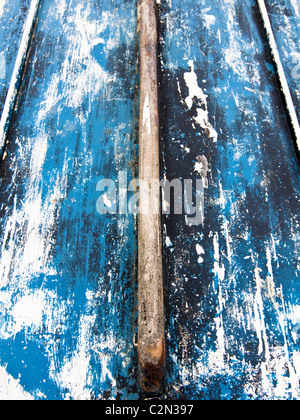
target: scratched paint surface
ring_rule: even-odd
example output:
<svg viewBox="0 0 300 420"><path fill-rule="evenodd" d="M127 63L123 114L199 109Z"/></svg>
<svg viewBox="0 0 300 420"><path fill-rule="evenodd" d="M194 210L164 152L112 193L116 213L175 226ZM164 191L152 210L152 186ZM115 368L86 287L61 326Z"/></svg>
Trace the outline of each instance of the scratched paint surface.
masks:
<svg viewBox="0 0 300 420"><path fill-rule="evenodd" d="M0 116L1 116L14 66L17 52L21 41L23 29L26 19L30 3L30 0L16 0L12 1L6 0L1 0L0 7Z"/></svg>
<svg viewBox="0 0 300 420"><path fill-rule="evenodd" d="M298 399L300 395L300 296L299 199L300 195L299 174L286 119L265 38L255 1L225 0L214 2L206 0L168 0L160 4L160 48L161 52L160 109L162 156L162 175L170 180L174 178L189 179L203 178L207 187L205 191L205 220L202 226L187 226L185 215L165 216L163 223L168 342L168 363L167 374L168 396L174 398L213 399Z"/></svg>
<svg viewBox="0 0 300 420"><path fill-rule="evenodd" d="M201 399L250 399L299 398L300 359L299 216L299 175L267 45L254 1L160 0L160 103L162 162L162 176L169 178L203 178L205 182L205 218L203 226L187 226L185 216L167 216L163 218L167 332L166 397ZM96 203L99 196L95 186L101 177L116 179L119 171L128 171L128 183L136 173L137 79L136 1L44 0L25 80L22 87L18 112L10 133L1 169L0 286L0 398L47 399L137 398L135 335L135 280L136 244L134 219L128 216L96 214ZM292 42L283 46L295 52Z"/></svg>
<svg viewBox="0 0 300 420"><path fill-rule="evenodd" d="M291 92L291 93L298 117L300 120L300 47L299 43L300 35L300 5L298 0L267 0L266 4L277 44L280 52L281 59Z"/></svg>
<svg viewBox="0 0 300 420"><path fill-rule="evenodd" d="M22 88L16 119L11 129L1 169L0 284L0 398L57 399L132 398L136 395L134 334L135 276L136 238L134 216L101 215L96 212L96 203L101 193L96 191L97 182L102 178L117 179L118 171L128 171L128 182L134 177L136 157L136 91L137 77L136 2L132 0L92 0L44 0L25 78Z"/></svg>

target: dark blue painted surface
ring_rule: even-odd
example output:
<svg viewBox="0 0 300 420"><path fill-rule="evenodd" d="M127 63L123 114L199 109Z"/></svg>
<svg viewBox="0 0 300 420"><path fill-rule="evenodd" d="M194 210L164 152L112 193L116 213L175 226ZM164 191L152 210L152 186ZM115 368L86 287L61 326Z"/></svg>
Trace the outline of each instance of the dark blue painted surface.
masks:
<svg viewBox="0 0 300 420"><path fill-rule="evenodd" d="M168 179L207 177L207 188L205 192L205 220L202 226L187 227L185 216L167 216L164 220L164 239L165 275L168 315L168 374L169 396L176 398L213 399L252 399L299 398L299 336L297 332L300 324L299 247L299 173L293 152L292 143L273 68L255 0L247 2L235 0L215 2L205 0L161 1L161 126L163 175ZM208 161L208 172L200 164Z"/></svg>
<svg viewBox="0 0 300 420"><path fill-rule="evenodd" d="M138 83L136 1L44 0L21 94L17 115L10 132L1 168L0 287L0 397L47 399L138 399L135 340L136 312L136 224L133 215L99 215L95 207L100 194L96 187L101 178L117 179L120 171L127 171L129 182L137 173L137 137ZM185 214L163 216L167 346L166 389L163 399L299 399L300 360L299 211L299 172L293 151L292 142L269 51L255 1L166 0L159 2L160 60L160 103L162 175L169 179L203 179L206 186L204 225L187 226Z"/></svg>
<svg viewBox="0 0 300 420"><path fill-rule="evenodd" d="M0 7L0 54L0 116L1 116L13 70L15 63L17 52L21 41L23 30L26 20L28 11L30 4L30 0L13 0L15 1L2 0Z"/></svg>

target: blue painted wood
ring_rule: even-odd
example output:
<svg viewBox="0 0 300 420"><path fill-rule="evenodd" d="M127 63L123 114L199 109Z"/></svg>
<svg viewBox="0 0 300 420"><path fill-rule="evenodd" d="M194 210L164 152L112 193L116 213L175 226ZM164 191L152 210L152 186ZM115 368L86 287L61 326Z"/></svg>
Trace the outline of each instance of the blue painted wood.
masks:
<svg viewBox="0 0 300 420"><path fill-rule="evenodd" d="M19 48L28 11L30 4L30 0L13 0L15 1L2 0L0 7L0 54L0 116L1 116L14 67L17 54Z"/></svg>
<svg viewBox="0 0 300 420"><path fill-rule="evenodd" d="M128 182L135 176L137 115L137 66L136 1L44 0L14 123L11 129L1 169L0 287L0 392L2 397L49 399L133 398L136 394L136 353L134 345L136 239L134 215L100 215L95 208L101 192L97 192L97 183L102 178L118 179L119 171L128 171Z"/></svg>
<svg viewBox="0 0 300 420"><path fill-rule="evenodd" d="M163 174L168 180L206 178L204 222L201 226L187 226L185 215L167 215L164 219L164 257L167 304L168 354L167 380L169 397L200 399L299 399L300 360L299 211L299 172L293 151L292 142L260 16L255 1L226 0L217 2L205 0L173 0L161 3L160 29L161 37L161 97L160 113L161 125Z"/></svg>
<svg viewBox="0 0 300 420"><path fill-rule="evenodd" d="M288 82L290 87L291 93L298 117L300 120L300 47L299 43L300 35L300 9L299 2L292 0L277 0L273 1L267 0L266 4L270 18L276 42L280 52L282 62Z"/></svg>

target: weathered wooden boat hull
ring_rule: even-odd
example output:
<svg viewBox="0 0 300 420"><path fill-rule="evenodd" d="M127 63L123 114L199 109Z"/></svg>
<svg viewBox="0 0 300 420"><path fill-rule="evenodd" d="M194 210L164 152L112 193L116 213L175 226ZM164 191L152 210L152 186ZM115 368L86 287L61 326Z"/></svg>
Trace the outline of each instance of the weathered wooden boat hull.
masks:
<svg viewBox="0 0 300 420"><path fill-rule="evenodd" d="M143 396L138 385L137 334L137 216L118 201L128 186L127 199L133 198L135 191L132 181L138 177L138 134L139 82L137 0L77 0L43 0L23 80L19 89L18 107L12 119L1 164L0 289L0 399L139 399ZM185 181L201 179L204 188L204 213L188 214L183 202L183 214L162 214L162 222L166 331L166 364L162 399L299 399L300 361L300 323L299 170L293 137L256 1L160 0L158 5L159 57L159 108L161 148L161 179ZM281 59L299 119L299 7L291 0L266 1ZM1 93L2 111L13 68L13 59L20 41L30 1L19 1L0 7L2 54L7 65ZM115 182L117 196L115 204L112 190L102 188L107 180ZM173 207L174 192L161 203L165 211ZM4 25L9 15L16 16L14 26Z"/></svg>

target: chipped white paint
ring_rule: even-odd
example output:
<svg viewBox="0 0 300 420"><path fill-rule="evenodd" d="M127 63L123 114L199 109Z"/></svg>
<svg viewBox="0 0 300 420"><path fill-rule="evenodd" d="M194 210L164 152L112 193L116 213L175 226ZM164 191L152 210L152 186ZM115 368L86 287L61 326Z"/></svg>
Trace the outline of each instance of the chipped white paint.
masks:
<svg viewBox="0 0 300 420"><path fill-rule="evenodd" d="M201 162L196 162L194 166L194 170L200 174L202 173L203 169L203 163Z"/></svg>
<svg viewBox="0 0 300 420"><path fill-rule="evenodd" d="M69 19L67 31L67 36L70 47L60 72L53 75L46 94L42 102L42 106L39 112L39 123L53 110L61 110L63 106L75 108L80 107L87 97L90 97L89 105L93 99L100 91L105 92L107 84L112 81L103 68L92 55L92 49L95 45L104 43L100 33L106 30L114 18L114 13L103 12L101 18L101 23L98 27L96 23L89 19L91 5L87 8L83 9L81 4L78 4L73 15ZM80 117L82 124L86 121L81 113ZM62 83L64 87L63 91L58 90ZM90 107L86 112L91 112Z"/></svg>
<svg viewBox="0 0 300 420"><path fill-rule="evenodd" d="M262 354L264 352L268 361L270 360L269 348L267 336L266 331L266 327L264 313L264 307L262 295L262 284L263 280L260 278L260 274L261 270L257 266L255 269L256 291L254 302L254 316L255 314L254 321L255 328L257 335L259 341L258 354Z"/></svg>
<svg viewBox="0 0 300 420"><path fill-rule="evenodd" d="M226 10L227 14L225 18L227 21L227 29L226 34L228 34L229 38L228 46L224 50L224 65L230 68L238 78L246 84L250 84L252 86L260 87L261 79L258 68L245 61L245 54L253 48L253 43L248 43L243 40L241 32L238 23L236 7L236 0L226 0ZM219 32L219 39L221 44L221 35Z"/></svg>
<svg viewBox="0 0 300 420"><path fill-rule="evenodd" d="M88 387L90 380L91 382L90 361L91 355L89 349L91 335L93 330L92 328L95 322L96 315L84 315L81 316L80 323L79 332L76 345L76 350L71 355L71 357L66 356L59 372L54 372L54 377L58 382L60 387L67 389L65 399L83 400L91 400L91 393Z"/></svg>
<svg viewBox="0 0 300 420"><path fill-rule="evenodd" d="M186 153L190 153L191 149L190 151L190 148L182 144L181 143L180 147L185 150Z"/></svg>
<svg viewBox="0 0 300 420"><path fill-rule="evenodd" d="M111 208L112 206L112 202L108 196L108 195L106 192L103 196L103 201L106 207Z"/></svg>
<svg viewBox="0 0 300 420"><path fill-rule="evenodd" d="M36 294L22 296L13 307L10 314L13 319L15 323L14 330L14 334L22 330L22 328L31 327L32 330L40 328L42 324L44 305L44 301L43 296L39 296L39 293L34 293Z"/></svg>
<svg viewBox="0 0 300 420"><path fill-rule="evenodd" d="M217 141L218 135L216 131L213 127L209 121L208 109L207 102L207 95L204 94L203 90L199 87L198 82L197 76L194 70L194 64L193 60L189 60L188 63L191 71L184 73L184 79L187 86L189 90L189 95L185 98L185 102L189 110L192 108L194 102L194 98L198 99L196 111L197 112L197 116L193 118L200 126L201 128L205 130L205 134L215 142Z"/></svg>
<svg viewBox="0 0 300 420"><path fill-rule="evenodd" d="M166 236L165 239L165 243L167 247L171 247L173 244L170 238L168 237L170 236Z"/></svg>
<svg viewBox="0 0 300 420"><path fill-rule="evenodd" d="M211 378L211 385L216 380L224 385L222 397L232 394L231 384L238 380L246 398L255 399L263 398L272 399L299 398L300 354L290 342L298 343L299 309L291 304L293 298L288 296L287 285L290 278L281 278L280 274L286 266L293 263L299 241L296 237L299 226L295 226L289 237L296 249L289 263L282 248L282 230L277 228L258 239L252 230L252 220L258 223L256 211L250 206L248 194L241 186L263 190L262 199L271 200L270 179L264 195L264 185L258 184L260 168L244 177L242 166L254 168L259 151L251 150L251 144L261 138L261 114L253 106L254 102L263 104L272 103L272 89L266 89L264 68L253 58L261 54L260 46L257 40L258 32L250 33L254 26L257 32L257 22L253 24L250 12L246 17L247 3L242 2L238 8L236 0L224 0L222 7L206 7L207 2L203 2L201 11L189 2L178 3L173 16L167 16L167 44L163 65L167 82L170 71L178 103L188 111L182 118L182 129L185 135L184 141L178 140L174 130L168 139L170 145L179 143L183 158L186 159L185 147L197 148L198 139L192 137L201 124L204 131L207 122L214 123L213 114L205 115L212 91L218 105L222 108L224 115L216 116L219 120L226 119L228 134L217 125L219 138L224 136L225 146L216 152L220 160L215 160L224 170L226 157L231 161L226 175L219 167L213 167L209 175L211 199L216 207L217 217L210 220L210 231L205 233L205 238L194 237L188 232L186 237L178 230L183 243L190 247L191 257L186 256L186 269L179 250L172 280L173 294L181 300L184 283L195 281L195 271L201 285L207 283L208 273L213 275L206 294L211 299L204 305L202 295L198 300L199 313L193 313L196 319L205 322L202 310L212 305L215 312L210 321L210 334L205 330L187 332L184 323L174 310L171 321L172 333L179 332L179 349L169 360L176 366L173 370L178 375L171 385L180 394L185 384L205 395L207 391L207 378ZM195 159L191 166L195 176L202 175L203 163ZM213 77L215 86L205 84L200 75L207 72L209 81ZM166 169L176 170L176 165L166 156ZM183 84L180 80L182 67L186 66L185 60L191 68L184 73ZM184 117L193 116L191 130L186 127ZM205 153L211 146L199 139L199 146ZM187 350L189 343L193 343L194 356L192 360ZM271 124L271 113L266 110L264 117ZM297 276L296 267L291 267L291 277ZM213 76L210 72L213 67L221 76ZM197 27L200 23L202 37L198 37ZM297 290L290 292L297 302ZM196 13L202 16L198 21L193 19ZM182 302L182 311L190 309ZM238 120L242 128L234 126ZM197 267L197 259L204 262ZM184 43L186 52L180 51ZM211 65L214 58L218 64ZM190 26L185 26L184 19Z"/></svg>
<svg viewBox="0 0 300 420"><path fill-rule="evenodd" d="M214 253L214 267L213 271L215 275L215 291L218 297L218 310L217 315L215 318L217 341L218 350L214 353L212 353L210 357L217 358L217 362L220 367L224 367L224 356L226 352L225 347L225 334L223 322L223 314L222 314L225 301L223 297L222 284L225 278L225 267L220 261L219 235L216 232L213 239Z"/></svg>
<svg viewBox="0 0 300 420"><path fill-rule="evenodd" d="M206 24L208 29L210 29L210 27L214 25L216 21L216 17L213 15L205 15Z"/></svg>
<svg viewBox="0 0 300 420"><path fill-rule="evenodd" d="M207 13L211 11L211 7L205 8L207 9L202 10L203 15L206 25L207 29L209 30L216 22L216 16L214 16L214 15Z"/></svg>

